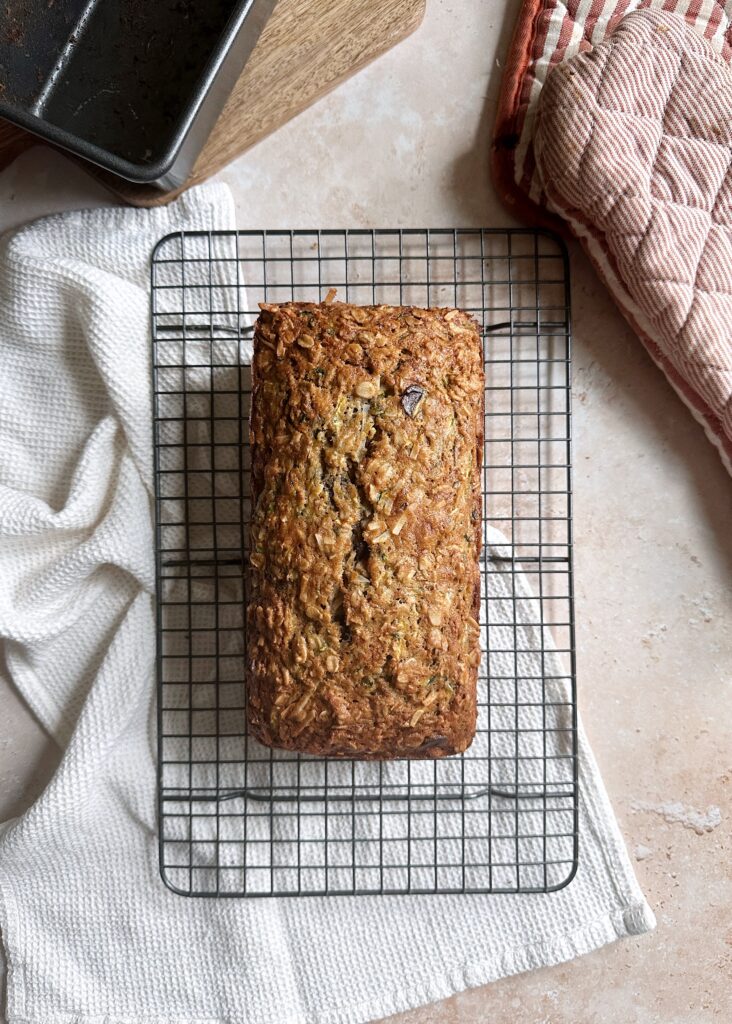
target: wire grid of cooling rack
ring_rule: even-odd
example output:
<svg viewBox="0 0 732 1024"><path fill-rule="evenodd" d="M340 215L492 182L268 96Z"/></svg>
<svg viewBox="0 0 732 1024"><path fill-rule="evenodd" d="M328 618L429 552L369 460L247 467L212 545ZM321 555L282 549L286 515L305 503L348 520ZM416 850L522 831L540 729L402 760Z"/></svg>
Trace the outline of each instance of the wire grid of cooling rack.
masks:
<svg viewBox="0 0 732 1024"><path fill-rule="evenodd" d="M152 263L152 294L157 587L158 795L160 871L167 886L184 895L246 896L385 893L546 892L565 886L576 870L578 852L577 753L571 544L570 425L570 321L567 256L561 241L548 234L517 230L381 230L194 232L170 235L157 244ZM245 698L247 525L250 513L248 426L252 329L260 301L321 300L332 287L349 302L457 306L477 316L484 338L486 389L481 625L483 654L478 685L478 725L475 740L463 756L431 761L360 762L322 759L267 749L247 735Z"/></svg>

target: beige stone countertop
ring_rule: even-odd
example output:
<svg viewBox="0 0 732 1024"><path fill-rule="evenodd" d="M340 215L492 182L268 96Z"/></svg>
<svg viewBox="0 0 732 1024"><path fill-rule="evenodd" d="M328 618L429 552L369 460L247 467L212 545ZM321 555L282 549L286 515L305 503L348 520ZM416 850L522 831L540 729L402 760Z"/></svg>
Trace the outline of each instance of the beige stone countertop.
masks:
<svg viewBox="0 0 732 1024"><path fill-rule="evenodd" d="M655 933L622 941L568 964L512 978L391 1018L389 1024L700 1024L732 1020L732 576L732 482L708 441L614 308L578 247L573 245L575 549L578 675L581 712L640 880L659 921ZM512 224L490 187L487 166L490 133L503 60L518 7L517 0L429 0L425 22L415 35L229 167L221 176L235 192L239 227L356 226L504 226ZM22 157L0 177L0 228L49 211L110 202L100 187L65 159L39 147ZM0 820L21 812L45 785L59 756L5 680L0 682ZM638 810L638 804L721 811L721 824L699 834L688 823L669 821L657 810Z"/></svg>

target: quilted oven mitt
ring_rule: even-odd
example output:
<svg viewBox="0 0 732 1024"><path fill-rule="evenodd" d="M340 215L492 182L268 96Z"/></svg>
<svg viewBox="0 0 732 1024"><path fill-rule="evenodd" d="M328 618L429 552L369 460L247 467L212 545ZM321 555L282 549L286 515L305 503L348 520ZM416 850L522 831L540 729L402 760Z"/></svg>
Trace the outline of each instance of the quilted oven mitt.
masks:
<svg viewBox="0 0 732 1024"><path fill-rule="evenodd" d="M732 473L732 70L680 16L657 10L643 10L627 15L608 39L593 49L573 56L550 73L539 100L534 142L537 161L550 206L570 223L623 313L721 453L725 465Z"/></svg>

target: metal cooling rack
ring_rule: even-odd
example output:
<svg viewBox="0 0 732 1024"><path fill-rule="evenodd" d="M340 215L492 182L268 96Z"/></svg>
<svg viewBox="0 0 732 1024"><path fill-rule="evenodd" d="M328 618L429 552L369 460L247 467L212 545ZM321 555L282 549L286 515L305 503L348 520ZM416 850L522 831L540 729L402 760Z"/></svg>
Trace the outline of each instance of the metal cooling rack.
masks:
<svg viewBox="0 0 732 1024"><path fill-rule="evenodd" d="M206 896L552 891L566 885L576 869L578 850L570 462L570 322L567 256L560 240L529 230L396 230L194 232L169 235L154 249L152 291L157 587L157 660L160 869L166 885L180 894ZM271 751L247 736L244 682L247 527L250 511L248 428L251 334L260 301L321 300L332 286L349 302L456 306L472 312L483 326L487 383L481 621L483 631L477 735L465 755L436 761L348 762Z"/></svg>

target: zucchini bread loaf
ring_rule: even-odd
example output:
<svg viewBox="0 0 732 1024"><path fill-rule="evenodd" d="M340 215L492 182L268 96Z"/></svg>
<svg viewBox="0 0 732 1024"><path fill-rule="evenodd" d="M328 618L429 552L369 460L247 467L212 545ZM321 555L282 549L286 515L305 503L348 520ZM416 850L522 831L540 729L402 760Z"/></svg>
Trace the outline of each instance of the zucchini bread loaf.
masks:
<svg viewBox="0 0 732 1024"><path fill-rule="evenodd" d="M483 444L484 384L481 342L477 324L469 315L454 309L295 303L262 306L254 335L251 429L252 479L251 567L248 600L248 716L250 732L267 745L316 754L360 758L438 757L465 751L475 734L479 640L481 509L480 474Z"/></svg>

